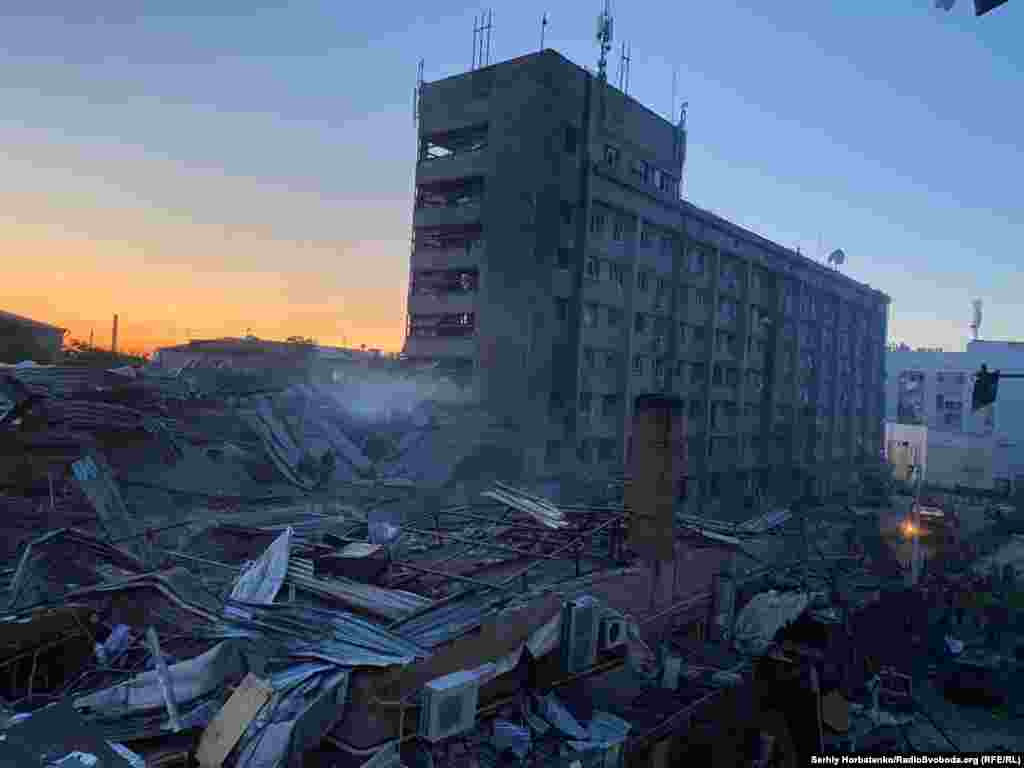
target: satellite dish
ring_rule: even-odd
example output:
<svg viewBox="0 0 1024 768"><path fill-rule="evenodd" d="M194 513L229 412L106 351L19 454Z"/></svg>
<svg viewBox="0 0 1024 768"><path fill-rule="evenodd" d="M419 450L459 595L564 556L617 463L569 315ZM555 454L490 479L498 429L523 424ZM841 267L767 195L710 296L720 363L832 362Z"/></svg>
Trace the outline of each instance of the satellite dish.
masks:
<svg viewBox="0 0 1024 768"><path fill-rule="evenodd" d="M843 264L846 258L844 251L840 249L836 249L828 255L828 260L829 263L837 267Z"/></svg>

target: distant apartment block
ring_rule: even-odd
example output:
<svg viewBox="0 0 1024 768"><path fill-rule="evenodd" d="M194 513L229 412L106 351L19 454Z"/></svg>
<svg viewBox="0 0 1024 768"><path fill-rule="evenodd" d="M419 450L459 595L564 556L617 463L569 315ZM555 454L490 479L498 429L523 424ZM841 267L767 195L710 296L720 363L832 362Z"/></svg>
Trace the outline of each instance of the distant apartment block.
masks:
<svg viewBox="0 0 1024 768"><path fill-rule="evenodd" d="M1007 492L1024 487L1024 381L1010 379L1001 382L996 403L975 413L971 409L974 374L982 364L1008 372L1024 373L1024 342L976 340L968 342L965 352L947 352L936 349L911 349L903 345L889 347L886 360L887 420L892 425L925 428L927 436L928 469L926 481L949 487L958 483ZM940 462L940 444L947 447L948 457ZM891 454L893 428L886 449Z"/></svg>
<svg viewBox="0 0 1024 768"><path fill-rule="evenodd" d="M670 392L688 401L688 459L684 494L689 498L713 499L737 487L749 494L800 467L811 492L826 493L856 481L858 466L882 451L884 409L883 368L889 299L884 294L680 199L685 155L685 131L553 51L545 51L423 85L419 103L419 142L405 357L436 362L474 378L483 402L521 430L525 472L535 476L570 470L619 473L630 450L631 406L636 394Z"/></svg>

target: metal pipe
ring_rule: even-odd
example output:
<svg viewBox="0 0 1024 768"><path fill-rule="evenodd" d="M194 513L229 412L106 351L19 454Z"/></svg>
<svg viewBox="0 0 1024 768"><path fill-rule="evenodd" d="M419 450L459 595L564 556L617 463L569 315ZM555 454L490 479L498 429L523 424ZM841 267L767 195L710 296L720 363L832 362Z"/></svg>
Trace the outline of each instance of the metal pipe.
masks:
<svg viewBox="0 0 1024 768"><path fill-rule="evenodd" d="M391 561L397 565L427 574L439 576L444 578L471 584L500 591L508 588L504 587L468 577L448 573L416 565L411 564L405 561Z"/></svg>

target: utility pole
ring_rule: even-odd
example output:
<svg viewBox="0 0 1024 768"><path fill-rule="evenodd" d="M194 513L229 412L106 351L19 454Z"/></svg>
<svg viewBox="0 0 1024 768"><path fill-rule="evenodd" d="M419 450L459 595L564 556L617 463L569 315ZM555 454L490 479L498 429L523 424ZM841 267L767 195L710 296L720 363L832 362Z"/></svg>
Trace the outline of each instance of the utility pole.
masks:
<svg viewBox="0 0 1024 768"><path fill-rule="evenodd" d="M119 318L117 314L113 314L111 350L112 354L117 354L118 337L118 322Z"/></svg>

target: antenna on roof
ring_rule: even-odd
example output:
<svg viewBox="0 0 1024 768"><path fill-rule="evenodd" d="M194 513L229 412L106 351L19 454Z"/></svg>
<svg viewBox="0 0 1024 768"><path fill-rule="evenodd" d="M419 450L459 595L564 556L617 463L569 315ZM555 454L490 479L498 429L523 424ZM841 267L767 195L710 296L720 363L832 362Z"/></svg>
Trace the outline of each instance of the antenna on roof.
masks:
<svg viewBox="0 0 1024 768"><path fill-rule="evenodd" d="M548 24L548 14L545 12L543 15L541 23L541 28L540 51L542 51L545 49L545 38L546 28Z"/></svg>
<svg viewBox="0 0 1024 768"><path fill-rule="evenodd" d="M490 56L493 10L488 10L485 14L481 14L480 20L479 33L480 51L479 62L480 66L485 67L490 64Z"/></svg>
<svg viewBox="0 0 1024 768"><path fill-rule="evenodd" d="M677 90L677 83L678 65L673 66L672 81L672 94L670 106L670 117L676 108Z"/></svg>
<svg viewBox="0 0 1024 768"><path fill-rule="evenodd" d="M600 49L600 53L598 65L598 78L602 81L607 82L607 55L611 48L611 43L613 39L613 22L610 10L609 0L605 0L604 11L597 17L597 32L596 36Z"/></svg>
<svg viewBox="0 0 1024 768"><path fill-rule="evenodd" d="M621 50L619 68L619 89L628 95L631 55L631 46L623 42L621 46Z"/></svg>
<svg viewBox="0 0 1024 768"><path fill-rule="evenodd" d="M972 301L973 311L973 318L972 322L969 326L972 332L973 338L975 341L979 340L981 323L982 323L982 305L983 303L981 299L976 299Z"/></svg>
<svg viewBox="0 0 1024 768"><path fill-rule="evenodd" d="M424 58L419 61L418 67L417 80L414 92L413 107L413 119L415 125L420 117L419 104L420 96L424 82L423 76L424 70Z"/></svg>

